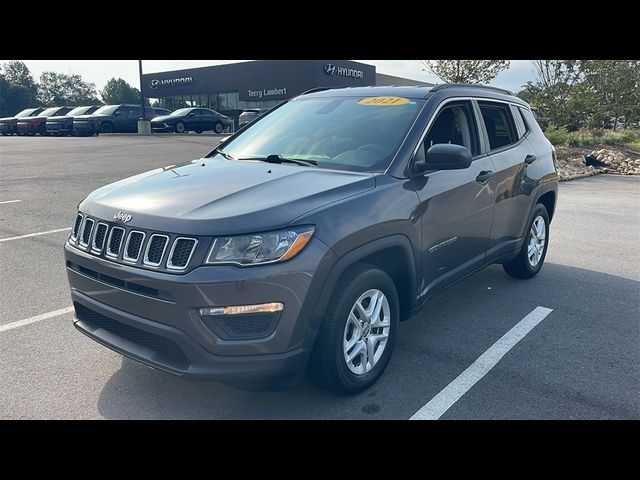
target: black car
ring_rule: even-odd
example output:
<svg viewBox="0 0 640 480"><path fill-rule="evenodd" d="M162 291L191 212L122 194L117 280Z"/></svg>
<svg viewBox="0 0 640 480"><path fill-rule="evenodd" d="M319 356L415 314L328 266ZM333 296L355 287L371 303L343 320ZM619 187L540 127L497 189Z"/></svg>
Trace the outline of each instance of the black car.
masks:
<svg viewBox="0 0 640 480"><path fill-rule="evenodd" d="M232 124L232 120L216 111L204 108L192 108L180 108L169 115L161 116L154 118L151 123L151 127L154 132L171 132L184 133L190 131L194 131L197 133L213 130L217 133L222 133L226 128Z"/></svg>
<svg viewBox="0 0 640 480"><path fill-rule="evenodd" d="M74 133L73 126L73 121L76 116L89 115L95 112L101 106L97 106L83 106L77 107L70 111L66 115L59 117L48 117L46 123L46 133L53 135L70 135Z"/></svg>
<svg viewBox="0 0 640 480"><path fill-rule="evenodd" d="M241 128L246 125L252 122L264 113L270 109L264 108L254 108L252 109L247 109L242 112L239 116L239 127Z"/></svg>
<svg viewBox="0 0 640 480"><path fill-rule="evenodd" d="M0 132L3 135L11 135L17 132L17 124L19 120L30 117L34 117L38 116L45 109L40 107L38 108L31 108L23 110L13 117L8 117L0 118Z"/></svg>
<svg viewBox="0 0 640 480"><path fill-rule="evenodd" d="M159 116L169 115L171 114L171 110L170 110L163 108L152 107L155 113Z"/></svg>
<svg viewBox="0 0 640 480"><path fill-rule="evenodd" d="M102 133L133 133L137 132L137 122L142 116L142 109L140 105L130 104L123 104L119 105L106 105L99 108L92 115L83 115L75 117L73 121L73 129L77 135L92 135ZM150 107L146 107L146 119L151 119L157 116L156 112Z"/></svg>
<svg viewBox="0 0 640 480"><path fill-rule="evenodd" d="M481 86L443 85L435 87L358 87L311 92L291 99L222 142L205 157L140 174L93 191L79 205L79 211L64 250L77 330L103 345L150 366L187 378L212 379L238 385L285 387L300 381L308 363L319 381L332 390L353 395L372 385L387 367L401 325L439 291L490 264L502 264L507 274L517 278L533 278L544 264L558 191L554 148L545 137L526 102L507 91ZM530 285L527 300L535 303L544 279ZM442 355L436 344L426 355ZM410 332L402 342L409 349ZM474 306L481 318L483 305Z"/></svg>

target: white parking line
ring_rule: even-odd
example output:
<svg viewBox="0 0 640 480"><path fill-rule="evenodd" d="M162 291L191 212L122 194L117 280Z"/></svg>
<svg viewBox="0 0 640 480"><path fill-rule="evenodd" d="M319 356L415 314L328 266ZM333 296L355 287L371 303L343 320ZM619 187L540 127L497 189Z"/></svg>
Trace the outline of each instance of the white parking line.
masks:
<svg viewBox="0 0 640 480"><path fill-rule="evenodd" d="M5 331L14 329L50 318L62 315L73 311L75 307L68 307L53 311L39 315L25 319L17 321L4 325L0 325L0 333Z"/></svg>
<svg viewBox="0 0 640 480"><path fill-rule="evenodd" d="M512 328L487 350L470 366L410 418L412 420L437 420L475 384L482 378L499 362L501 358L547 316L554 310L538 306Z"/></svg>
<svg viewBox="0 0 640 480"><path fill-rule="evenodd" d="M70 227L65 227L67 228L64 228L53 230L28 234L24 235L0 239L0 242L4 242L14 240L42 235L61 232L66 231L70 231Z"/></svg>
<svg viewBox="0 0 640 480"><path fill-rule="evenodd" d="M21 200L11 200L7 201L0 201L0 204L5 204L21 202Z"/></svg>

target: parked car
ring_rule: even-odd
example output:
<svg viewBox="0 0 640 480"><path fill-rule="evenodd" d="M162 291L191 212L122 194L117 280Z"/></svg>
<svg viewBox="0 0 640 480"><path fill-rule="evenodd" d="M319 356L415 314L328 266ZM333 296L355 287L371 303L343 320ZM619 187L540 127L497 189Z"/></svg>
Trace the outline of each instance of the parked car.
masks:
<svg viewBox="0 0 640 480"><path fill-rule="evenodd" d="M89 115L95 112L101 106L97 106L81 106L73 109L63 116L56 116L48 117L46 123L46 130L48 134L55 135L71 135L74 133L73 126L73 121L76 116Z"/></svg>
<svg viewBox="0 0 640 480"><path fill-rule="evenodd" d="M77 135L91 135L103 133L133 133L137 132L137 122L142 116L142 109L140 105L130 104L122 104L118 105L106 105L99 108L92 115L81 115L74 118L73 124L73 128ZM154 110L150 107L146 107L146 118L150 120L157 116Z"/></svg>
<svg viewBox="0 0 640 480"><path fill-rule="evenodd" d="M66 115L73 107L51 107L44 110L36 116L30 116L18 120L17 125L17 131L18 135L33 135L37 134L44 135L47 133L46 128L46 123L49 117L60 116Z"/></svg>
<svg viewBox="0 0 640 480"><path fill-rule="evenodd" d="M303 94L268 112L260 121L230 136L203 158L140 174L93 191L79 205L79 210L64 249L77 330L103 345L150 366L188 378L213 379L240 386L291 386L299 382L308 363L320 383L334 391L353 395L372 385L383 373L392 354L401 320L406 320L440 290L492 263L500 263L511 277L530 278L538 274L545 260L558 189L554 150L533 117L528 104L508 91L480 86L442 85L434 87L371 87L334 89Z"/></svg>
<svg viewBox="0 0 640 480"><path fill-rule="evenodd" d="M242 112L239 116L239 127L241 128L246 125L250 123L256 119L264 113L270 109L264 108L253 108L251 109L247 109Z"/></svg>
<svg viewBox="0 0 640 480"><path fill-rule="evenodd" d="M154 112L159 116L170 115L172 111L164 108L161 108L153 107Z"/></svg>
<svg viewBox="0 0 640 480"><path fill-rule="evenodd" d="M3 135L11 135L17 132L17 122L22 119L39 115L45 108L37 107L39 108L31 108L25 109L20 112L13 117L8 117L0 118L0 132Z"/></svg>
<svg viewBox="0 0 640 480"><path fill-rule="evenodd" d="M211 130L217 133L221 133L232 124L232 120L216 111L204 108L194 108L190 107L176 110L169 115L155 117L151 123L151 127L154 132L172 132L183 133L191 131L198 133Z"/></svg>

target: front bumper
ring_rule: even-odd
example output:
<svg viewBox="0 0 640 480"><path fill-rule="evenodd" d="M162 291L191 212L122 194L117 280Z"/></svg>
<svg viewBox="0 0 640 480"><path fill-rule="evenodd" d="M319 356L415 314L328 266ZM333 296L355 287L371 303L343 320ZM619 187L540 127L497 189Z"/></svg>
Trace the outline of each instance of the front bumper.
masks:
<svg viewBox="0 0 640 480"><path fill-rule="evenodd" d="M175 128L172 126L163 123L161 124L156 123L155 125L152 121L151 126L152 131L160 133L173 132Z"/></svg>
<svg viewBox="0 0 640 480"><path fill-rule="evenodd" d="M327 247L315 238L299 256L286 263L248 268L225 266L199 267L183 275L151 271L116 263L88 254L66 244L65 255L72 300L76 309L75 327L90 338L122 354L156 368L188 378L214 380L241 386L288 385L297 381L304 371L316 334L308 326L321 289L314 286L326 270L317 266L327 261ZM210 306L259 304L274 301L282 302L285 306L275 329L265 338L227 340L218 337L198 315L198 308ZM145 295L144 290L127 288L123 285L137 285L167 294L157 297ZM101 278L117 279L126 283L119 287L103 282Z"/></svg>
<svg viewBox="0 0 640 480"><path fill-rule="evenodd" d="M16 123L4 122L0 124L0 134L11 134L16 133Z"/></svg>
<svg viewBox="0 0 640 480"><path fill-rule="evenodd" d="M93 123L89 122L78 122L74 121L73 124L73 131L79 134L92 134L96 133L96 129L94 127Z"/></svg>

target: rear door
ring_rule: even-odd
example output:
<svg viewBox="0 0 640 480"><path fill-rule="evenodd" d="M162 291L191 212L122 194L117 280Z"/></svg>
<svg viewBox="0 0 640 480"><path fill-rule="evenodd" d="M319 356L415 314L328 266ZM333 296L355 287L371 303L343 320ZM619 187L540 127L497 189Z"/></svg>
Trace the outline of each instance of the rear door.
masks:
<svg viewBox="0 0 640 480"><path fill-rule="evenodd" d="M487 262L515 249L527 222L531 200L530 196L535 186L538 175L535 152L526 138L524 128L519 118L514 117L514 108L507 102L479 99L477 103L481 114L481 124L486 143L489 147L489 154L495 167L495 174L489 183L495 192L495 204L493 222L487 252Z"/></svg>
<svg viewBox="0 0 640 480"><path fill-rule="evenodd" d="M420 147L424 153L434 144L451 143L465 146L471 150L474 159L468 169L429 171L422 177L417 177L414 181L420 204L422 240L422 266L423 278L420 287L420 295L436 291L482 266L484 263L493 214L494 194L488 183L494 168L489 155L481 153L483 149L477 123L477 116L471 100L461 100L453 99L441 106Z"/></svg>

